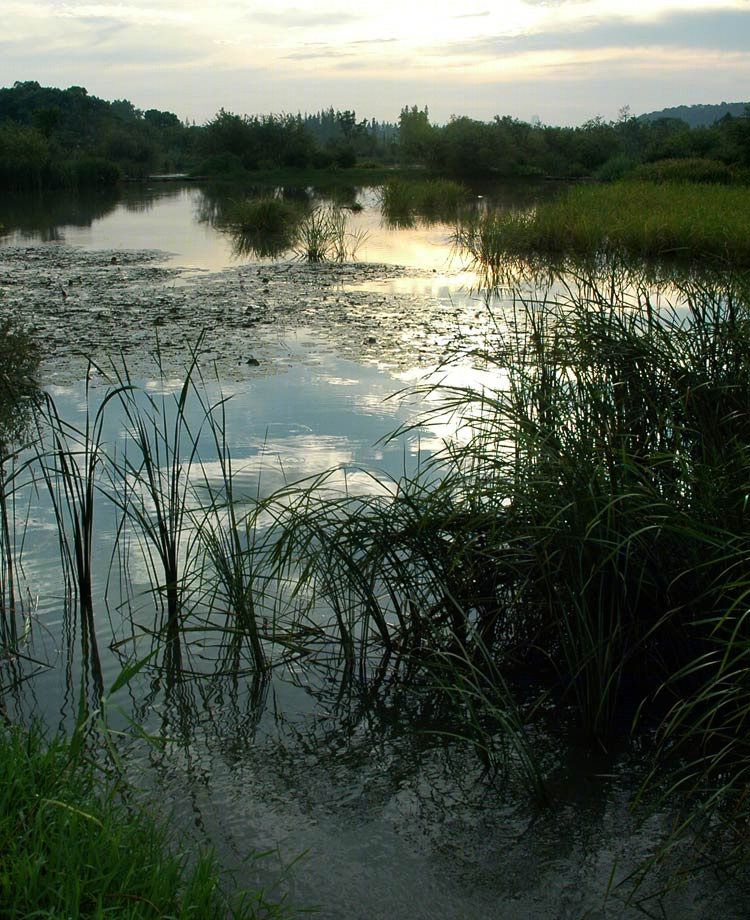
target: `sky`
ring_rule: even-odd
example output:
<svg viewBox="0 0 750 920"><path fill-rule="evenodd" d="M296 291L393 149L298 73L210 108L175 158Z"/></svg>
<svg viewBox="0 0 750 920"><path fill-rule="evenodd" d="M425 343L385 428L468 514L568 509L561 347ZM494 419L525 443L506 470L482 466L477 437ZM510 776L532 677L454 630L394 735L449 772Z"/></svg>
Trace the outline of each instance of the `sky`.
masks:
<svg viewBox="0 0 750 920"><path fill-rule="evenodd" d="M240 114L315 112L322 108L354 109L359 117L396 122L403 106L428 107L431 123L443 124L456 114L484 120L506 115L553 125L578 125L597 115L612 121L626 105L634 115L680 104L750 101L750 0L492 0L237 0L0 0L0 87L27 80L62 88L77 84L103 100L128 99L138 108L174 111L181 119L203 124L222 108Z"/></svg>

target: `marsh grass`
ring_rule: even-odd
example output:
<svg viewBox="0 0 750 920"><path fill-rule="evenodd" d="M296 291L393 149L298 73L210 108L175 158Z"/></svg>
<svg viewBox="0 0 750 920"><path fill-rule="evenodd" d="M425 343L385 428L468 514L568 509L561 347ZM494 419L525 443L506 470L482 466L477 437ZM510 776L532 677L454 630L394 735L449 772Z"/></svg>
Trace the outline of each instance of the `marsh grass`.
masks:
<svg viewBox="0 0 750 920"><path fill-rule="evenodd" d="M16 535L15 531L16 513L15 501L26 464L19 459L24 445L30 438L34 414L40 395L36 379L39 357L37 349L30 333L6 319L0 326L0 642L6 646L14 645L18 637L16 617L17 613L17 592Z"/></svg>
<svg viewBox="0 0 750 920"><path fill-rule="evenodd" d="M267 665L260 629L262 618L258 603L261 592L254 551L256 524L251 512L253 506L245 495L240 501L235 495L233 461L227 440L226 399L221 398L212 406L200 398L220 473L218 486L203 472L203 491L208 498L199 528L200 541L211 565L212 573L208 580L210 585L207 617L210 621L213 610L217 607L224 611L225 621L219 632L224 650L223 665L231 673L239 672L243 643L248 643L252 665L256 673L263 672Z"/></svg>
<svg viewBox="0 0 750 920"><path fill-rule="evenodd" d="M460 206L468 197L469 193L466 187L459 183L448 179L410 180L399 178L394 178L385 183L380 190L381 211L391 226L408 227L414 225L416 219L420 218L428 222L442 220L449 222L454 221Z"/></svg>
<svg viewBox="0 0 750 920"><path fill-rule="evenodd" d="M185 919L194 917L277 918L291 915L282 900L269 899L263 892L250 892L230 900L223 892L217 862L210 853L191 858L176 848L167 831L115 787L106 785L85 751L76 754L73 747L59 739L48 743L38 730L0 729L0 851L3 855L0 877L0 911L6 920L23 920L30 917L108 917L116 920L155 920L166 917Z"/></svg>
<svg viewBox="0 0 750 920"><path fill-rule="evenodd" d="M293 247L304 212L297 204L275 194L266 194L253 198L248 198L231 202L225 219L232 230L235 253L239 255L253 254L259 257L274 257L279 255Z"/></svg>
<svg viewBox="0 0 750 920"><path fill-rule="evenodd" d="M300 210L295 204L281 197L274 195L262 195L256 198L247 198L243 200L233 201L229 211L229 220L240 230L247 232L255 232L268 235L289 233L298 221L300 217Z"/></svg>
<svg viewBox="0 0 750 920"><path fill-rule="evenodd" d="M622 182L613 184L578 186L567 190L552 202L542 202L529 211L494 210L470 216L458 223L454 236L456 246L469 258L471 265L490 277L499 271L509 255L535 253L556 255L577 254L624 253L639 256L665 256L684 259L719 260L727 265L749 265L750 258L750 188L713 185Z"/></svg>
<svg viewBox="0 0 750 920"><path fill-rule="evenodd" d="M261 550L281 582L292 577L298 598L309 597L320 623L324 604L352 670L363 670L378 652L394 658L394 667L408 685L424 678L465 712L464 734L484 757L520 764L531 789L544 790L531 732L542 706L605 750L635 733L661 730L655 775L669 771L671 790L691 795L705 827L721 813L720 824L741 850L742 828L750 816L746 792L750 755L745 739L750 710L747 664L750 639L747 498L750 488L750 308L746 278L725 276L724 282L685 281L657 299L616 261L610 273L568 276L563 292L550 299L517 298L497 324L497 340L475 356L499 383L478 390L434 384L421 389L432 407L425 420L450 418L471 436L425 461L416 476L389 484L381 496L328 496L319 483L289 490L262 503L275 521Z"/></svg>
<svg viewBox="0 0 750 920"><path fill-rule="evenodd" d="M47 488L57 528L59 547L67 584L72 588L80 616L83 646L87 653L98 695L103 693L100 659L96 634L93 583L92 551L95 538L95 514L96 498L112 473L103 440L104 421L108 402L123 395L122 387L110 390L92 415L89 385L93 368L88 367L85 399L87 408L83 427L79 429L61 417L52 398L47 395L43 407L37 415L36 466Z"/></svg>

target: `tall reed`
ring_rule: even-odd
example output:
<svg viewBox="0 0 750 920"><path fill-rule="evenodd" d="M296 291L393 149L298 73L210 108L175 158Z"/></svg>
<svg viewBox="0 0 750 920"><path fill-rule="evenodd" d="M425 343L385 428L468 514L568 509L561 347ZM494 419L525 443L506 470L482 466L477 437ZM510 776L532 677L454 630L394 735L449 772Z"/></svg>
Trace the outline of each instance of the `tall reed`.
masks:
<svg viewBox="0 0 750 920"><path fill-rule="evenodd" d="M496 385L421 388L432 399L426 419L452 417L469 437L434 455L413 478L390 484L381 496L332 496L314 487L289 491L264 503L276 511L264 551L280 573L293 573L296 594L327 605L342 642L363 666L377 647L397 655L410 675L425 672L471 713L479 749L487 742L486 718L514 740L510 748L533 762L534 752L525 732L542 699L601 746L629 735L634 722L655 727L678 693L683 699L664 724L664 751L683 743L688 751L703 733L724 753L701 756L692 775L703 784L725 762L744 775L742 742L729 746L729 738L747 716L742 664L747 640L747 499L750 475L750 300L741 277L710 285L696 278L671 288L671 302L640 285L616 261L608 274L570 276L554 299L527 299L517 292L514 306L497 319L497 337L480 356ZM695 716L722 688L722 702L704 724Z"/></svg>
<svg viewBox="0 0 750 920"><path fill-rule="evenodd" d="M35 343L30 333L9 320L4 320L0 325L0 640L6 645L15 645L18 636L16 619L17 611L17 554L15 542L15 499L27 464L21 459L22 449L30 441L34 415L40 396L36 379L39 357Z"/></svg>
<svg viewBox="0 0 750 920"><path fill-rule="evenodd" d="M204 468L203 485L209 500L199 531L202 543L213 570L209 578L209 615L216 605L223 607L226 618L221 632L225 650L225 665L231 673L238 673L243 642L248 641L252 663L257 673L263 671L267 664L260 631L260 616L256 603L258 581L254 550L255 530L251 509L243 509L248 497L239 500L235 494L233 461L227 439L226 399L220 398L215 405L205 405L201 399L220 474L218 485L209 478Z"/></svg>
<svg viewBox="0 0 750 920"><path fill-rule="evenodd" d="M358 230L348 230L346 216L342 208L335 206L316 207L299 225L294 250L299 259L312 263L330 262L341 262L355 258L357 250L365 242L367 235L366 231Z"/></svg>
<svg viewBox="0 0 750 920"><path fill-rule="evenodd" d="M131 384L127 368L122 369L121 385L117 388L118 401L128 427L130 451L126 450L116 461L115 478L121 490L113 489L112 497L124 515L139 528L157 596L161 596L165 616L160 627L167 639L167 659L178 672L182 665L182 638L180 626L185 598L191 586L191 574L198 540L196 527L188 514L195 505L191 482L191 472L198 455L200 436L205 418L199 418L197 429L193 429L189 420L189 399L195 388L194 376L197 372L198 352L196 347L182 384L172 400L163 394L160 398L137 390Z"/></svg>
<svg viewBox="0 0 750 920"><path fill-rule="evenodd" d="M52 397L47 393L43 410L38 419L39 434L36 446L39 470L46 484L57 526L63 566L75 591L79 609L84 647L91 662L95 686L99 695L103 692L101 669L96 634L93 587L92 552L94 538L95 502L97 491L101 490L101 468L109 463L103 443L103 430L107 405L113 399L122 395L122 389L113 389L103 399L92 418L90 408L90 391L91 367L86 377L86 415L83 429L63 420Z"/></svg>

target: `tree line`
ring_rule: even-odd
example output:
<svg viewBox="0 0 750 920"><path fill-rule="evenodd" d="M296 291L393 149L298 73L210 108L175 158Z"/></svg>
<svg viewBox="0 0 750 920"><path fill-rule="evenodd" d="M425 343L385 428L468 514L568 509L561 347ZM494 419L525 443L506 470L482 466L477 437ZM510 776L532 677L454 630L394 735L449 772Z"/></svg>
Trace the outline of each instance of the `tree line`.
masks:
<svg viewBox="0 0 750 920"><path fill-rule="evenodd" d="M629 174L656 175L655 163L683 162L683 172L711 172L718 181L750 178L750 106L741 118L728 115L709 127L692 128L678 118L644 120L632 116L627 108L622 109L617 120L608 122L597 116L578 127L558 127L528 123L506 116L483 122L464 117L454 117L444 126L431 125L427 109L403 108L400 118L399 144L402 161L425 164L435 171L458 175L547 176L573 178L592 176L603 179L617 179Z"/></svg>
<svg viewBox="0 0 750 920"><path fill-rule="evenodd" d="M461 176L534 176L618 178L634 171L668 169L712 181L747 180L750 169L750 110L738 117L728 115L709 127L692 128L678 118L638 119L623 109L616 122L596 118L574 128L550 126L498 115L491 123L455 116L446 125L432 125L427 108L403 107L397 123L357 118L355 111L329 108L310 114L237 115L222 109L204 125L191 124L169 111L136 109L128 100L104 101L77 86L62 90L26 80L0 90L0 187L40 188L114 184L123 176L138 177L160 172L192 172L196 174L227 175L263 169L344 169L363 163L418 165L439 173Z"/></svg>

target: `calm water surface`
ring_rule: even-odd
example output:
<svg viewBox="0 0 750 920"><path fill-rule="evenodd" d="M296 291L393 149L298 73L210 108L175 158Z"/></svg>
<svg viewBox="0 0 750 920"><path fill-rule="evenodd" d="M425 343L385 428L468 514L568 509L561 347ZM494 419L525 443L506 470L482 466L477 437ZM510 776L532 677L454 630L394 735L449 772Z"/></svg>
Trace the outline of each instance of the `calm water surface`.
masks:
<svg viewBox="0 0 750 920"><path fill-rule="evenodd" d="M214 676L172 683L156 670L145 670L111 701L167 743L157 747L134 741L125 746L132 778L185 836L212 846L244 884L275 884L281 867L299 858L280 886L300 905L318 905L325 920L536 920L645 916L640 907L625 906L618 890L606 896L611 880L623 879L655 846L673 817L657 810L642 824L631 810L640 775L637 757L605 757L557 744L553 728L540 746L548 750L552 805L541 810L514 783L487 776L472 752L433 733L429 688L404 688L375 669L346 677L332 654L304 658L277 669L269 682ZM388 398L417 375L391 373L329 355L306 362L303 330L289 334L289 348L301 357L287 372L227 387L227 436L235 468L237 494L263 495L292 481L337 468L337 485L353 494L379 490L379 484L411 470L456 430L449 425L416 427L408 436L385 444L381 439L414 416L414 404ZM170 251L170 264L210 272L236 263L230 237L205 218L211 204L200 187L154 186L107 199L50 198L3 203L0 221L12 230L5 240L43 246L61 242L89 249L157 249ZM81 692L92 693L91 650L75 617L67 613L59 577L59 549L53 513L42 488L30 487L18 494L16 521L30 606L28 658L15 664L25 681L8 703L18 716L40 715L51 727L71 727ZM123 556L114 551L117 510L102 497L97 508L95 559L96 635L105 690L116 679L123 657L144 652L144 636L153 608L146 569L133 536L129 551L130 583L122 585ZM392 231L382 222L373 190L355 191L364 209L350 219L369 234L358 258L429 271L435 278L400 278L382 285L460 294L468 278L451 260L450 227L444 223ZM732 919L744 916L741 892L720 880L706 879L647 906L651 917ZM51 389L62 416L81 426L86 414L84 383ZM111 453L123 448L125 421L115 402L106 416L104 442ZM139 380L153 394L178 390L180 380ZM95 409L108 388L94 379L88 402ZM213 659L209 645L195 651L196 670ZM201 459L210 478L216 457L205 443ZM243 861L257 849L272 855L248 868ZM125 727L125 717L111 710L111 725Z"/></svg>

